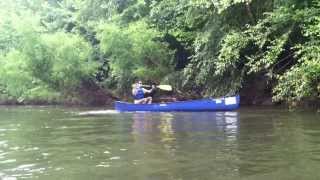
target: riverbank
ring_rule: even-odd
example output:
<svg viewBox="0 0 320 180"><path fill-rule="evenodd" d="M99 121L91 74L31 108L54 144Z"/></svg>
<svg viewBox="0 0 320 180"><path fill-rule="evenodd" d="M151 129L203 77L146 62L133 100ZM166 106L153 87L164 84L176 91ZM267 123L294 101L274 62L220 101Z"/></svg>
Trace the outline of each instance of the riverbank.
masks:
<svg viewBox="0 0 320 180"><path fill-rule="evenodd" d="M107 106L111 106L115 103L113 102L119 100L125 101L132 102L131 97L123 97L119 98L109 93L101 92L96 92L94 93L86 91L82 91L81 96L77 94L67 96L53 97L44 97L32 99L24 99L22 98L16 99L12 97L11 98L3 96L0 96L0 105L18 105L25 106L23 105L48 106L52 105L73 106L81 106L88 107L92 106L97 107ZM251 106L260 107L278 107L296 109L311 109L320 110L320 100L306 100L299 102L276 102L278 103L273 102L271 97L257 97L245 95L240 95L241 100L240 103L241 106L246 106L253 107ZM204 97L174 95L170 96L167 95L163 96L158 96L154 97L154 102L157 103L166 102L181 101L193 99L200 99Z"/></svg>
<svg viewBox="0 0 320 180"><path fill-rule="evenodd" d="M115 100L119 100L119 98L107 91L97 86L92 86L89 88L87 87L78 89L78 91L76 92L65 94L60 93L40 94L36 96L28 97L15 97L9 96L5 94L0 95L0 105L55 105L78 106L99 106L112 105Z"/></svg>

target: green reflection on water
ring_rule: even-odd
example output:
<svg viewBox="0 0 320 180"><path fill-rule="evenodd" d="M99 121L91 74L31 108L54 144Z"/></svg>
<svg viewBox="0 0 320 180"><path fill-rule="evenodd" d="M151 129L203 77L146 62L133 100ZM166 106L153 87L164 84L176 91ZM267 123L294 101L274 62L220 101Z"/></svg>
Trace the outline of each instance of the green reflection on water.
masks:
<svg viewBox="0 0 320 180"><path fill-rule="evenodd" d="M23 178L38 179L75 179L79 180L96 179L146 179L150 180L177 179L299 179L319 179L320 141L320 115L312 112L289 112L281 109L243 108L236 112L158 113L118 113L114 111L92 111L88 114L79 109L69 109L46 107L0 107L0 177L4 179L8 178L19 179Z"/></svg>

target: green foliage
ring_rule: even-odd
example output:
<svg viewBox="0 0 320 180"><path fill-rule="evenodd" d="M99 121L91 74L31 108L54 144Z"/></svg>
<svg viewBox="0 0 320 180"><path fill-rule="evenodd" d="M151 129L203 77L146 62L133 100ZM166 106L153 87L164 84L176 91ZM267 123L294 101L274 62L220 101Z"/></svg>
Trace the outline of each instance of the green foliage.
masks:
<svg viewBox="0 0 320 180"><path fill-rule="evenodd" d="M11 96L18 98L24 95L25 91L26 91L31 88L32 88L32 77L28 71L26 71L27 67L25 60L24 62L25 55L17 51L11 51L6 55L2 57L1 58L1 65L0 74L1 80L0 78L1 90L2 92L10 95Z"/></svg>
<svg viewBox="0 0 320 180"><path fill-rule="evenodd" d="M43 28L40 25L40 17L36 16L32 18L29 16L25 17L11 16L6 19L5 23L0 25L1 37L0 44L9 45L8 47L2 48L1 52L2 56L1 61L1 78L0 83L2 88L2 92L12 98L22 102L27 101L55 102L59 101L60 93L65 94L73 93L80 86L82 82L94 78L98 65L90 59L92 48L83 38L77 35L60 32L49 34L45 33ZM24 14L28 14L26 11Z"/></svg>
<svg viewBox="0 0 320 180"><path fill-rule="evenodd" d="M135 79L158 83L163 82L174 84L178 90L209 96L221 96L240 92L252 77L264 77L270 86L269 92L273 92L275 101L294 101L319 98L319 86L320 6L319 1L311 0L191 0L88 0L52 0L48 1L34 0L23 1L15 0L0 3L0 77L1 97L23 101L35 99L42 101L59 101L62 96L69 96L86 82L97 83L94 85L106 85L107 90L113 90L122 95L130 92L131 84Z"/></svg>
<svg viewBox="0 0 320 180"><path fill-rule="evenodd" d="M301 64L292 68L283 75L278 77L279 81L277 86L274 88L273 92L275 93L274 100L277 101L283 100L288 101L299 101L305 99L316 98L320 98L320 62L318 58L317 60L307 61Z"/></svg>
<svg viewBox="0 0 320 180"><path fill-rule="evenodd" d="M298 44L296 47L297 51L296 54L299 59L298 63L293 67L287 71L284 75L278 77L279 81L277 85L274 89L274 100L277 101L281 100L288 101L299 101L305 99L315 99L320 98L320 37L319 39L320 32L319 28L320 24L320 20L319 16L311 16L311 14L307 15L311 17L305 19L306 21L304 24L304 36L308 38L308 41L302 44Z"/></svg>
<svg viewBox="0 0 320 180"><path fill-rule="evenodd" d="M158 82L169 73L173 71L173 68L171 64L172 54L165 44L156 40L160 35L156 30L148 28L147 23L140 21L132 24L127 27L123 27L113 24L104 24L100 27L101 31L98 36L101 42L101 49L109 58L111 73L118 83L117 87L119 91L122 89L128 91L123 88L130 88L133 80L139 78L148 81L153 81Z"/></svg>
<svg viewBox="0 0 320 180"><path fill-rule="evenodd" d="M19 38L19 36L15 30L12 26L10 21L6 21L2 23L0 23L0 33L1 31L0 40L0 53L6 54L7 53L12 49L14 49L19 43L20 36Z"/></svg>
<svg viewBox="0 0 320 180"><path fill-rule="evenodd" d="M319 16L318 5L311 4L309 0L304 3L293 1L282 3L277 2L273 4L274 8L273 12L258 12L256 1L248 2L242 8L251 8L251 15L247 11L247 17L260 17L256 24L248 21L247 25L235 22L235 19L226 22L219 27L208 24L213 28L204 31L201 38L194 43L195 54L192 61L186 69L185 73L188 79L186 85L191 82L196 82L198 87L205 89L204 94L211 95L223 95L236 92L241 90L243 84L252 76L266 76L268 81L273 82L278 82L276 87L273 89L274 95L274 100L300 100L303 98L317 98L319 93L318 83L318 60L316 60L319 55L317 49L320 46L317 39L318 35L318 29L317 19ZM220 1L220 6L213 2L214 7L219 10L218 17L223 18L228 18L228 13L241 13L241 7L237 10L236 6L241 5L242 2L238 2ZM212 35L219 34L220 39ZM195 68L198 73L193 73ZM221 32L222 28L227 32Z"/></svg>
<svg viewBox="0 0 320 180"><path fill-rule="evenodd" d="M121 20L123 24L127 24L131 22L137 21L143 18L148 15L149 11L149 9L146 5L146 4L143 0L139 0L138 2L134 4L123 10L123 12L121 14Z"/></svg>
<svg viewBox="0 0 320 180"><path fill-rule="evenodd" d="M1 95L0 100L8 101L8 100L12 101L16 101L20 103L25 102L33 102L38 103L42 102L53 103L57 103L62 101L60 97L61 97L59 93L49 88L42 82L34 78L31 74L29 70L25 60L26 58L24 54L18 51L10 51L8 54L0 58L0 65L1 63L0 71L0 75Z"/></svg>
<svg viewBox="0 0 320 180"><path fill-rule="evenodd" d="M98 64L90 59L90 56L92 52L91 46L81 37L77 35L73 35L60 32L57 33L48 35L45 34L41 36L41 39L47 49L47 50L38 51L34 51L34 53L41 52L49 52L44 56L39 55L43 63L44 64L39 63L36 58L38 54L34 54L30 60L30 66L34 67L38 65L43 65L39 68L35 69L34 68L35 76L47 83L51 87L60 91L64 91L69 89L69 91L73 91L80 86L82 81L85 81L94 78L96 70L97 70ZM43 76L49 76L49 79L42 79ZM36 49L36 47L31 49Z"/></svg>
<svg viewBox="0 0 320 180"><path fill-rule="evenodd" d="M215 74L218 75L223 75L225 72L230 71L231 67L231 71L236 69L237 67L237 63L241 62L241 52L248 44L249 39L242 33L236 32L231 32L225 36L222 42L222 46L219 52L219 55L215 63L216 70Z"/></svg>

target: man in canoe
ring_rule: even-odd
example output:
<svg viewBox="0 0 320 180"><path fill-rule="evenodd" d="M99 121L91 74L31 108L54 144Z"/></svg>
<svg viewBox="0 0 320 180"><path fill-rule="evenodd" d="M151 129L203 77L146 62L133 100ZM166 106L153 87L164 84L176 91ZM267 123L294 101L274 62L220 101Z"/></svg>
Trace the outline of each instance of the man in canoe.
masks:
<svg viewBox="0 0 320 180"><path fill-rule="evenodd" d="M150 94L154 91L155 87L156 86L152 85L152 89L148 90L142 87L142 81L139 81L133 86L132 93L134 100L134 104L151 104L152 102L152 98L151 96L147 97L145 97L146 92L147 93Z"/></svg>

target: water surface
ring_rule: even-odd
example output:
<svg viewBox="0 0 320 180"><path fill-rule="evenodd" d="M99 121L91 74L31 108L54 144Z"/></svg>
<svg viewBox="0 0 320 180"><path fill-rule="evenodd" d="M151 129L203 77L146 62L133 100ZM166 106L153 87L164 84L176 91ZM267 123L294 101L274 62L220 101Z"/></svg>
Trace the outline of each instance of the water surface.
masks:
<svg viewBox="0 0 320 180"><path fill-rule="evenodd" d="M282 109L260 108L242 108L238 111L228 112L186 112L164 113L118 113L112 110L102 111L90 111L74 108L52 107L0 107L0 179L44 179L49 180L64 179L68 180L109 179L122 180L126 179L135 180L171 180L254 179L320 179L320 120L319 113L311 112L292 112Z"/></svg>

